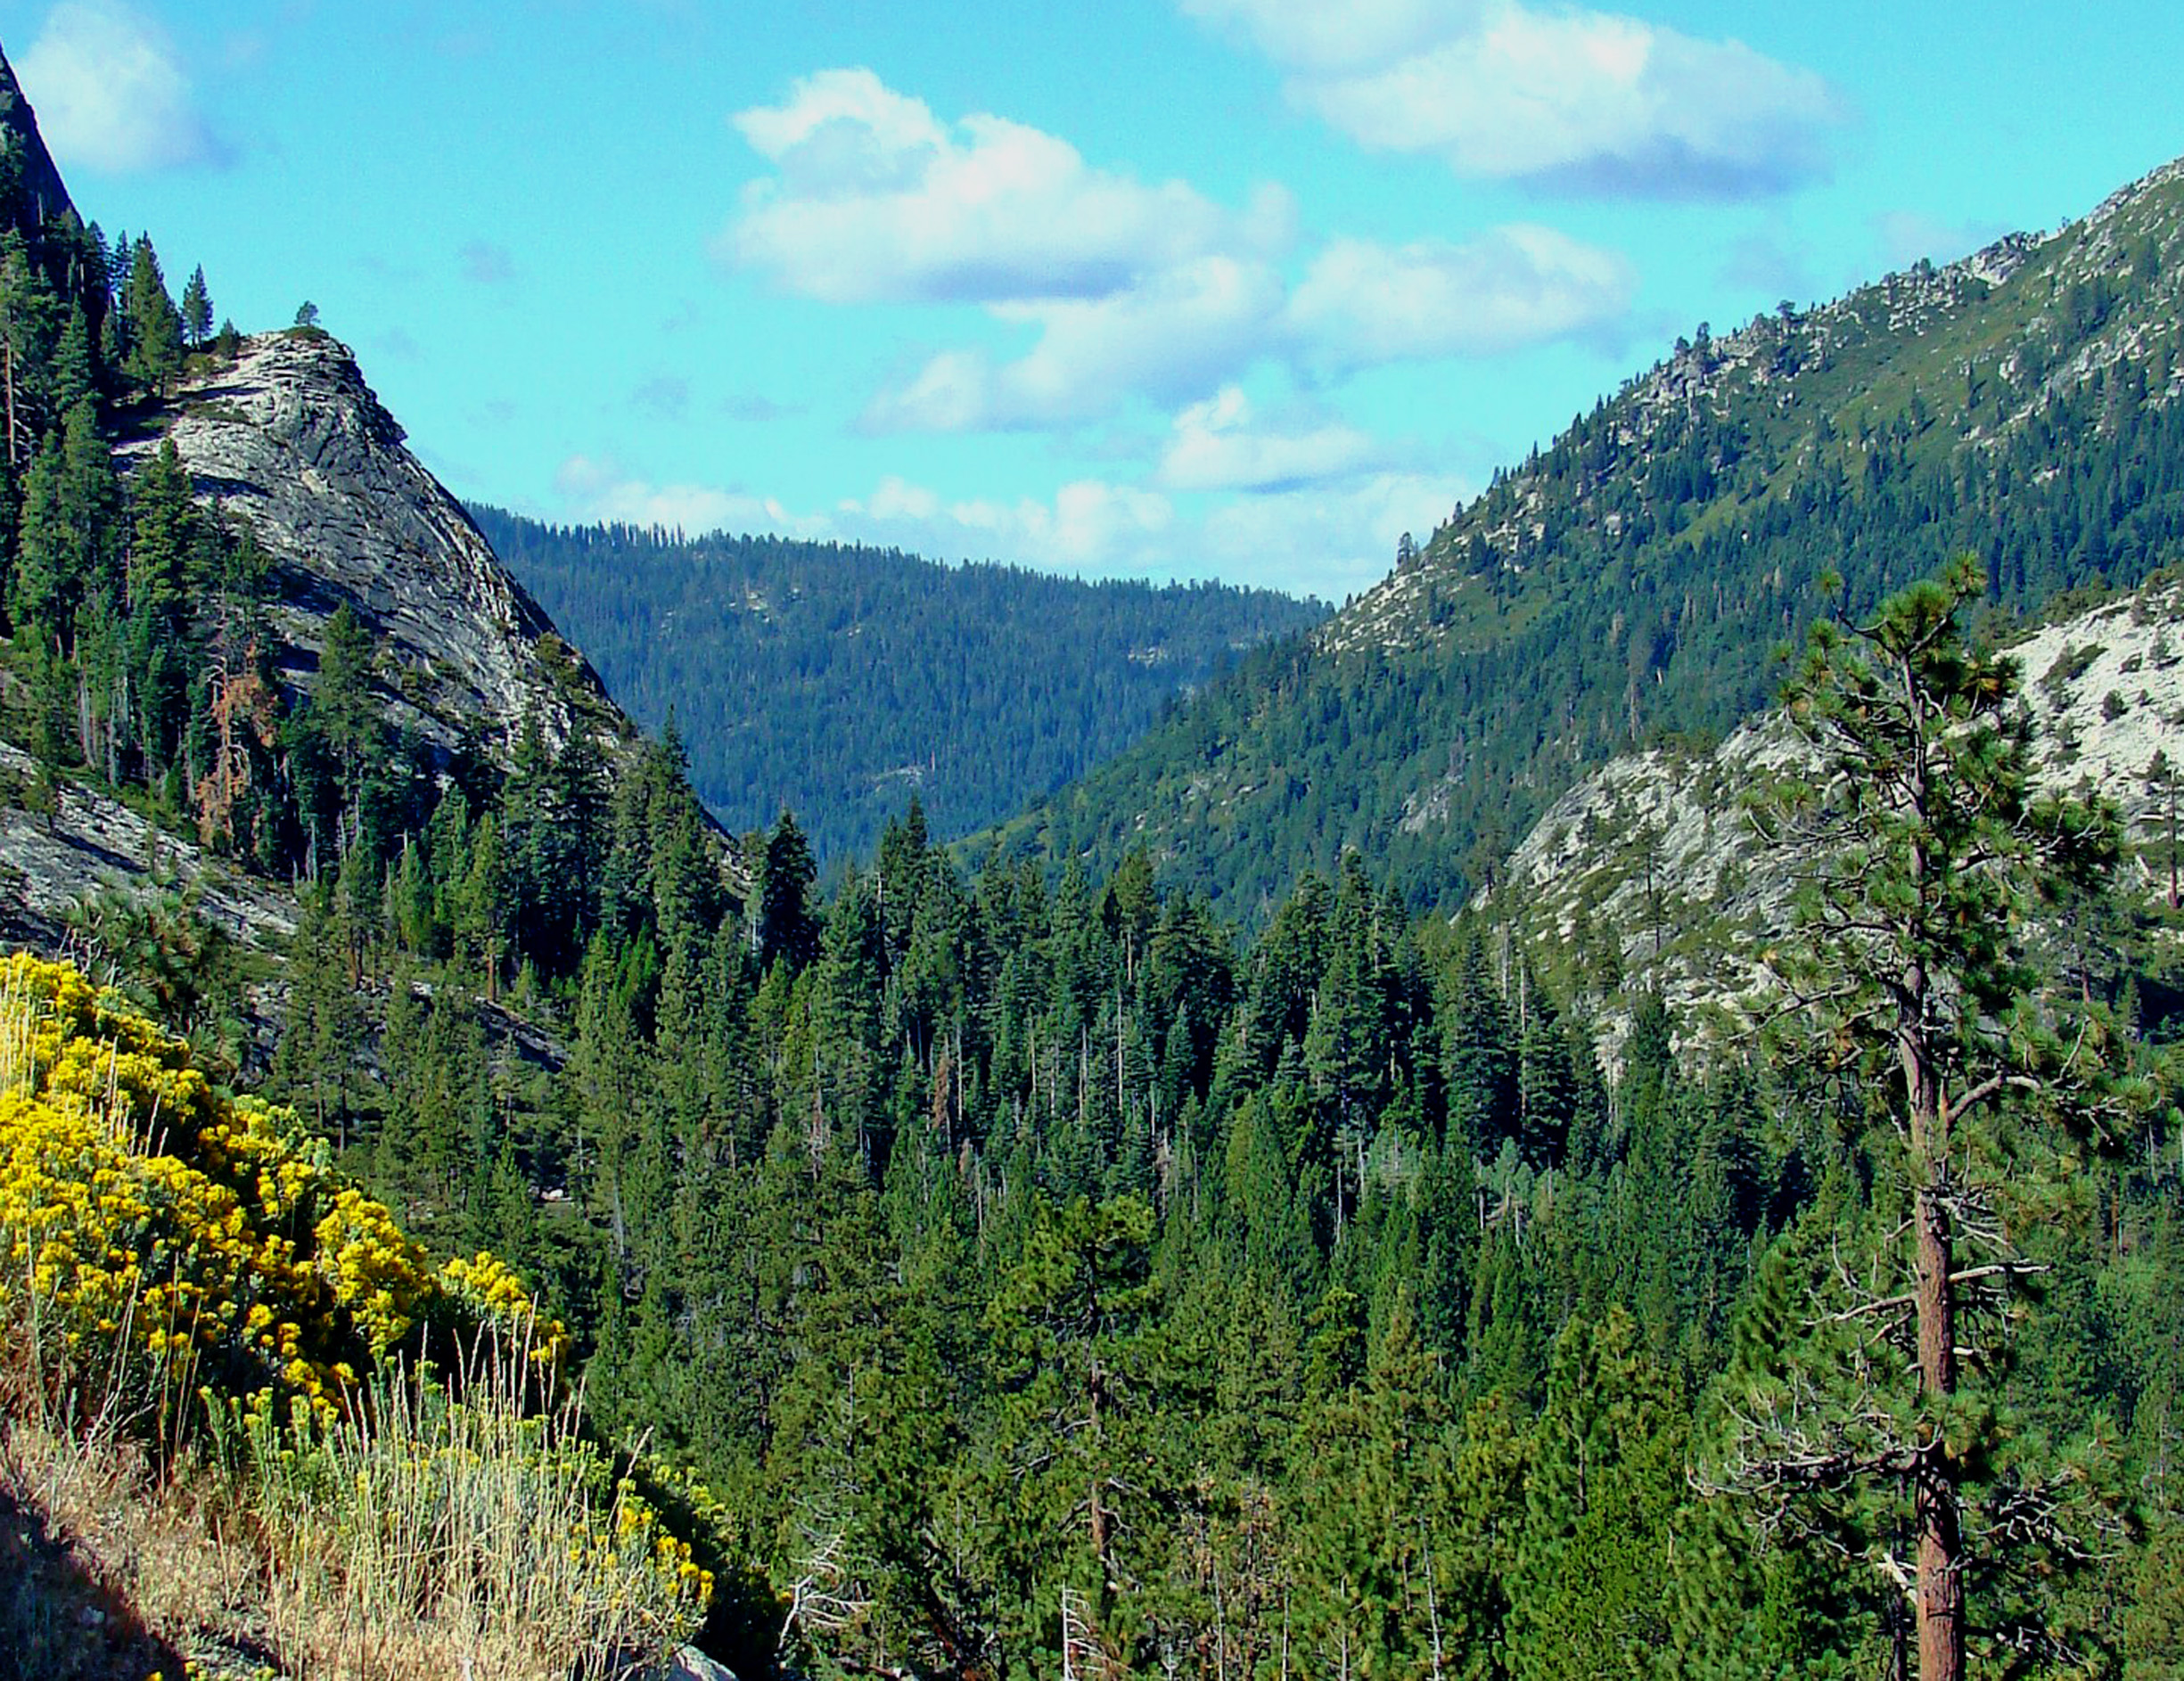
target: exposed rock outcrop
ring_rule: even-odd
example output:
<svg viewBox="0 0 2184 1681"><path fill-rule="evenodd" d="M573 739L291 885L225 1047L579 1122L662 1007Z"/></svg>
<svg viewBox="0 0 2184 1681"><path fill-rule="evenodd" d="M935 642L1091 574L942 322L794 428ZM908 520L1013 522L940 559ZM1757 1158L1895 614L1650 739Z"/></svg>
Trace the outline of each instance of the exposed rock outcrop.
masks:
<svg viewBox="0 0 2184 1681"><path fill-rule="evenodd" d="M557 635L543 611L505 570L460 504L405 447L403 430L371 390L349 348L317 329L300 328L248 338L234 364L184 387L157 422L121 446L123 461L137 464L169 436L202 496L247 521L275 566L270 620L279 637L282 681L302 693L312 688L327 620L347 603L380 640L379 677L389 718L448 751L470 731L505 759L529 714L535 713L549 744L557 747L580 724L603 737L611 751L636 741L635 726L611 702L591 667Z"/></svg>
<svg viewBox="0 0 2184 1681"><path fill-rule="evenodd" d="M293 932L294 901L275 884L249 874L154 825L116 799L66 780L46 783L32 757L0 741L0 945L57 953L67 944L70 913L86 898L111 890L142 897L168 887L185 896L200 916L248 948L269 948Z"/></svg>
<svg viewBox="0 0 2184 1681"><path fill-rule="evenodd" d="M1688 1033L1734 1031L1747 1022L1769 985L1758 955L1790 928L1792 887L1783 860L1761 846L1740 801L1765 774L1797 762L1808 750L1778 714L1738 729L1711 754L1663 750L1622 757L1596 772L1559 799L1515 851L1485 907L1531 944L1572 951L1586 968L1620 974L1622 992L1657 990ZM2122 886L2147 903L2166 894L2170 783L2148 777L2159 755L2173 771L2177 801L2184 805L2184 583L2163 583L2039 627L2011 645L2034 726L2035 786L2056 791L2090 789L2115 803L2126 828ZM1604 991L1586 1001L1596 1014L1611 1062L1625 1022L1614 998Z"/></svg>

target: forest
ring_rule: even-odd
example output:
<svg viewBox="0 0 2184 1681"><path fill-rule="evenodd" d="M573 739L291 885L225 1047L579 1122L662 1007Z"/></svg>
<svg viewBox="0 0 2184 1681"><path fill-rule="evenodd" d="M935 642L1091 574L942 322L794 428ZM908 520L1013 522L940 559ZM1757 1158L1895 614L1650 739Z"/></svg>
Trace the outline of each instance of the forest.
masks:
<svg viewBox="0 0 2184 1681"><path fill-rule="evenodd" d="M721 533L698 537L620 528L560 528L480 506L472 510L499 556L595 662L617 699L654 731L672 722L690 754L692 782L710 808L737 832L764 826L792 808L823 863L867 853L913 790L937 831L950 840L1000 821L1110 757L1259 644L1287 638L1318 621L1325 609L1267 590L1214 584L1094 583L983 562L947 567L892 550Z"/></svg>
<svg viewBox="0 0 2184 1681"><path fill-rule="evenodd" d="M2184 417L2167 396L2178 356L2172 206L2153 199L2100 231L2065 227L2002 286L1961 278L1948 307L1903 300L1942 278L1898 275L1819 309L1761 316L1730 338L1698 337L1587 411L1451 516L1349 621L1338 645L1282 644L1258 651L1157 730L1000 827L1007 845L1055 861L1081 855L1111 870L1133 845L1150 844L1177 879L1206 887L1227 915L1260 921L1301 869L1329 870L1346 847L1375 857L1415 908L1456 912L1565 787L1615 754L1665 741L1718 739L1771 699L1835 578L1857 612L1969 552L1985 570L1985 614L2024 623L2068 601L2133 587L2184 557Z"/></svg>
<svg viewBox="0 0 2184 1681"><path fill-rule="evenodd" d="M1937 775L1930 809L1885 809L1879 773L1773 791L1785 845L1886 862L1832 875L1781 965L1809 1005L1730 1054L1679 1054L1676 1022L1641 996L1612 1076L1529 963L1474 919L1416 921L1353 854L1332 879L1308 873L1245 946L1198 895L1162 893L1141 856L1104 881L999 862L965 879L909 811L824 906L792 822L771 834L747 906L727 902L683 843L691 799L671 749L656 748L559 879L583 883L571 929L496 947L476 931L477 821L448 816L395 860L353 853L299 936L297 1005L270 1087L349 1146L345 1160L418 1227L456 1247L486 1242L538 1279L584 1349L589 1405L705 1478L737 1549L786 1600L784 1660L809 1673L1002 1674L1101 1674L1567 1675L1905 1674L1919 1634L1908 1607L1933 1464L1947 1473L1974 1674L2172 1674L2184 1626L2175 1562L2180 1158L2164 1067L2100 991L2050 965L2031 904L2098 889L2117 839L2098 808L2029 798L2008 685L1952 629L1975 581L1965 570L1901 598L1891 633L1819 644L1794 701L1830 750L1881 767L1910 750ZM1916 1347L1917 1210L1955 1233L1961 1368L1921 1388L1890 1351ZM525 1070L470 1001L497 991L563 1025L566 1067ZM1872 721L1873 673L1911 647L1925 700L1974 733L1903 742L1917 707ZM1909 1051L1891 988L1907 963L1932 979ZM384 1091L352 1079L353 1046L376 1030ZM530 915L520 867L489 902Z"/></svg>

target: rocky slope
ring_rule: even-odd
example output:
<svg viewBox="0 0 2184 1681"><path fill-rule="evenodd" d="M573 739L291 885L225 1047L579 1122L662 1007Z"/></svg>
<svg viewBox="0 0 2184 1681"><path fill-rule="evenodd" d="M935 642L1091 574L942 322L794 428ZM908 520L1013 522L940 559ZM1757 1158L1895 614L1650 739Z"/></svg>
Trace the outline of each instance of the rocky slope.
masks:
<svg viewBox="0 0 2184 1681"><path fill-rule="evenodd" d="M301 694L312 690L327 620L346 603L377 639L377 696L389 719L445 754L468 738L505 765L530 716L555 749L579 727L592 733L620 760L635 750L639 733L533 600L505 570L460 505L405 447L401 429L371 390L349 350L315 329L248 338L236 361L188 381L164 407L137 414L116 459L133 469L170 436L201 497L248 523L271 562L267 611L280 681ZM78 782L43 784L29 755L0 742L0 939L52 953L66 943L70 910L88 896L114 890L138 898L172 890L244 947L275 948L294 925L289 893L155 827L126 804ZM740 883L741 867L723 836L723 867Z"/></svg>
<svg viewBox="0 0 2184 1681"><path fill-rule="evenodd" d="M4 54L0 54L0 152L23 190L20 209L21 226L26 234L48 218L58 218L73 209L68 192L38 131L34 114Z"/></svg>
<svg viewBox="0 0 2184 1681"><path fill-rule="evenodd" d="M580 725L624 747L636 735L587 662L558 636L546 614L504 568L462 507L405 446L403 430L371 390L349 348L319 330L301 328L250 337L234 362L193 381L119 450L124 463L138 463L170 436L201 495L248 522L274 562L272 617L283 682L308 693L327 619L347 603L379 640L382 699L391 719L448 750L470 730L505 758L530 712L555 747Z"/></svg>
<svg viewBox="0 0 2184 1681"><path fill-rule="evenodd" d="M1660 750L1615 758L1564 794L1515 849L1482 906L1575 989L1613 1046L1622 1030L1622 1001L1641 989L1660 992L1688 1034L1730 1034L1748 1026L1767 987L1758 954L1792 923L1786 860L1763 849L1743 809L1742 798L1766 773L1799 761L1804 744L1776 714L1741 727L1709 753ZM2033 724L2038 786L2098 791L2119 808L2129 841L2120 879L2127 899L2154 912L2169 890L2169 789L2147 773L2161 757L2184 779L2184 580L2171 579L2032 630L2011 645ZM2156 922L2148 937L2175 946L2175 933Z"/></svg>
<svg viewBox="0 0 2184 1681"><path fill-rule="evenodd" d="M1272 902L1303 866L1325 870L1353 846L1420 905L1452 908L1565 788L1631 745L1671 734L1721 734L1768 703L1776 677L1769 651L1801 638L1839 574L1853 612L1971 549L2005 610L2025 614L2068 588L2131 589L2184 551L2184 165L2167 164L2051 235L2014 235L1958 264L1920 264L1815 309L1779 309L1718 338L1703 326L1450 516L1390 578L1326 625L1307 653L1252 662L1143 742L1014 825L1009 838L1053 857L1086 856L1097 866L1144 845L1170 873L1252 906Z"/></svg>
<svg viewBox="0 0 2184 1681"><path fill-rule="evenodd" d="M244 947L270 947L293 932L294 900L282 887L250 875L159 827L119 800L91 788L65 781L45 784L32 757L0 740L0 947L25 947L47 953L62 950L70 941L71 919L85 898L111 890L143 898L169 887L185 895L199 916Z"/></svg>

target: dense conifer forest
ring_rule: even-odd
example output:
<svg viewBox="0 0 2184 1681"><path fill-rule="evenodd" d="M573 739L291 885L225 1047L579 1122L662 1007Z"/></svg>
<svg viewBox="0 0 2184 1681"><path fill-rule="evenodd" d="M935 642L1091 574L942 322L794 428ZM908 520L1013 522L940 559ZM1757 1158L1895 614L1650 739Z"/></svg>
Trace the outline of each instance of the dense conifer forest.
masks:
<svg viewBox="0 0 2184 1681"><path fill-rule="evenodd" d="M937 832L950 839L998 822L1091 770L1257 644L1289 636L1319 620L1325 610L1272 592L1215 584L1089 583L982 562L948 567L891 550L728 534L693 537L620 528L556 528L481 507L472 511L497 553L597 667L619 701L655 730L672 719L689 753L693 785L722 822L739 831L764 826L791 808L822 859L868 852L908 792L915 790Z"/></svg>

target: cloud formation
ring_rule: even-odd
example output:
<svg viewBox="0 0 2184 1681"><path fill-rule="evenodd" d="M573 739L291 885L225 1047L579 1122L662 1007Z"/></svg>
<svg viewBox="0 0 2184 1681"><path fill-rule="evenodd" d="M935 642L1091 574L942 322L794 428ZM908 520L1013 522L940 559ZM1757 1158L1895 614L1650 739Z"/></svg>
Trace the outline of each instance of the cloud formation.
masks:
<svg viewBox="0 0 2184 1681"><path fill-rule="evenodd" d="M117 174L222 164L231 155L195 105L190 82L172 42L155 23L112 0L69 0L53 9L42 30L16 62L21 82L37 113L41 133L61 166Z"/></svg>
<svg viewBox="0 0 2184 1681"><path fill-rule="evenodd" d="M1385 452L1375 438L1342 422L1317 415L1269 422L1260 418L1241 388L1226 386L1212 398L1187 406L1177 416L1155 476L1162 487L1177 491L1282 492L1327 482L1351 480L1382 459Z"/></svg>
<svg viewBox="0 0 2184 1681"><path fill-rule="evenodd" d="M1034 346L1020 358L998 363L982 350L949 350L935 356L900 390L882 392L867 408L863 423L871 430L956 431L1051 426L1088 420L1113 412L1134 394L1165 404L1184 401L1207 391L1262 355L1274 338L1283 302L1280 280L1269 266L1211 255L1156 274L1141 283L1101 298L1055 303L996 305L990 312L1001 322L1037 329Z"/></svg>
<svg viewBox="0 0 2184 1681"><path fill-rule="evenodd" d="M1182 181L1152 185L1089 165L1066 141L991 114L949 123L865 69L832 69L796 81L782 103L743 111L733 121L773 170L746 189L737 215L714 244L718 258L798 294L836 304L904 301L975 306L1015 344L940 348L870 398L858 422L865 431L948 433L1066 427L1113 414L1135 399L1170 409L1203 399L1269 359L1321 374L1410 357L1488 354L1595 329L1628 310L1635 283L1624 259L1541 226L1507 226L1465 242L1429 242L1393 248L1342 239L1322 249L1293 287L1285 265L1295 239L1293 204L1282 188L1262 185L1241 210L1218 205ZM1448 13L1435 0L1365 0L1352 28L1307 12L1267 11L1267 27L1281 51L1366 63L1430 40Z"/></svg>
<svg viewBox="0 0 2184 1681"><path fill-rule="evenodd" d="M1517 181L1548 192L1680 199L1745 198L1785 190L1827 172L1829 132L1842 119L1840 100L1822 77L1769 58L1736 40L1704 40L1631 17L1581 9L1539 11L1514 0L1368 0L1356 7L1315 0L1179 0L1184 11L1247 38L1285 70L1291 100L1368 149L1437 154L1465 177Z"/></svg>
<svg viewBox="0 0 2184 1681"><path fill-rule="evenodd" d="M1160 271L1218 250L1277 246L1286 236L1292 212L1285 195L1269 188L1239 213L1222 209L1179 181L1151 184L1092 167L1063 139L994 115L975 114L945 125L924 102L891 90L868 69L831 69L796 81L784 104L743 111L733 122L776 172L747 188L737 217L714 245L721 261L768 275L784 291L832 302L907 301L987 303L1104 297Z"/></svg>
<svg viewBox="0 0 2184 1681"><path fill-rule="evenodd" d="M1067 142L995 116L973 115L951 125L864 69L825 70L796 82L782 104L743 111L734 122L774 171L751 185L714 251L726 265L764 274L785 290L828 302L910 301L973 305L1027 348L953 347L939 350L871 398L858 422L868 432L957 432L1063 427L1112 414L1136 398L1170 408L1203 399L1265 360L1336 373L1404 357L1490 354L1597 329L1628 312L1636 281L1625 259L1540 226L1496 228L1466 242L1425 242L1397 247L1340 239L1320 249L1293 286L1283 266L1294 239L1294 207L1283 189L1262 186L1241 211L1217 205L1181 181L1153 186L1088 165ZM1282 51L1361 62L1429 40L1449 12L1433 0L1367 0L1351 29L1305 12L1267 10L1268 36ZM1235 12L1260 0L1222 0Z"/></svg>
<svg viewBox="0 0 2184 1681"><path fill-rule="evenodd" d="M1637 287L1636 271L1625 258L1540 226L1517 225L1493 229L1464 243L1428 240L1393 247L1353 239L1335 240L1318 255L1289 302L1291 332L1301 348L1342 364L1357 365L1425 357L1491 354L1601 328L1627 313Z"/></svg>

